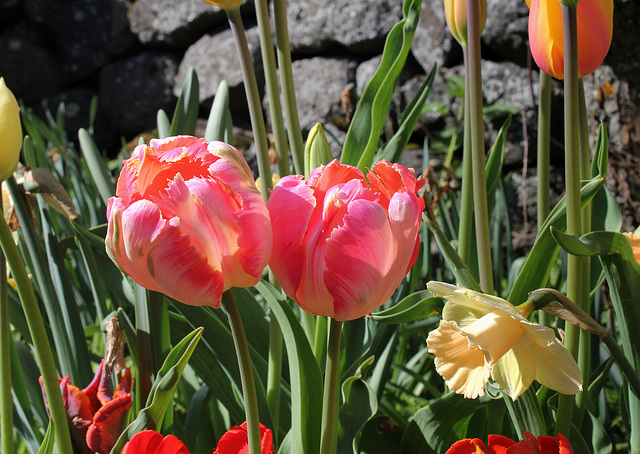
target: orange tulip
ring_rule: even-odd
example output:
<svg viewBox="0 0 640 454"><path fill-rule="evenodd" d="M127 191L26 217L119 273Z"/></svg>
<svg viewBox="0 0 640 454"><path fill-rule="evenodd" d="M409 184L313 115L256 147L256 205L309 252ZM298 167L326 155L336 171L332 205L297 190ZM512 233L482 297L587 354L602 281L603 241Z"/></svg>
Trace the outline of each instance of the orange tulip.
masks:
<svg viewBox="0 0 640 454"><path fill-rule="evenodd" d="M531 52L539 68L548 74L559 79L564 79L563 24L561 6L557 0L527 0L530 10L528 26ZM594 71L602 64L611 44L613 28L613 0L581 0L577 6L578 64L578 71L580 76L586 76Z"/></svg>
<svg viewBox="0 0 640 454"><path fill-rule="evenodd" d="M559 433L558 437L546 436L535 437L531 434L525 431L524 433L527 438L519 442L516 442L505 436L492 434L488 435L488 447L486 447L483 441L479 439L466 439L458 441L450 447L446 454L500 454L504 453L519 454L535 453L548 454L573 454L573 449L567 438Z"/></svg>

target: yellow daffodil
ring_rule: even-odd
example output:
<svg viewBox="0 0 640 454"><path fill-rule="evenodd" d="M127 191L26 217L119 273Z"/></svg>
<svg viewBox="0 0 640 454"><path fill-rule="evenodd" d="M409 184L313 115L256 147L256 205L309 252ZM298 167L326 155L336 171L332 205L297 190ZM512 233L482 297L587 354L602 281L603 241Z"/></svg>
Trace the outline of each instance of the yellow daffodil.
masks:
<svg viewBox="0 0 640 454"><path fill-rule="evenodd" d="M219 7L225 10L229 10L237 8L243 3L243 0L202 0L205 2Z"/></svg>
<svg viewBox="0 0 640 454"><path fill-rule="evenodd" d="M426 285L433 295L447 300L443 310L443 318L438 328L430 333L427 340L429 352L434 354L436 370L445 380L450 389L469 398L483 397L489 377L493 378L506 394L515 400L530 386L534 379L545 386L565 394L574 394L582 389L582 375L573 357L556 337L553 329L530 322L526 318L534 307L530 301L517 308L505 300L445 283L432 281Z"/></svg>
<svg viewBox="0 0 640 454"><path fill-rule="evenodd" d="M626 236L630 243L632 248L635 259L640 265L640 229L634 233L627 233L629 232L622 233Z"/></svg>
<svg viewBox="0 0 640 454"><path fill-rule="evenodd" d="M12 175L16 168L19 158L23 139L20 118L20 110L17 102L13 94L6 85L4 79L0 77L0 136L2 140L0 143L0 181L4 181Z"/></svg>

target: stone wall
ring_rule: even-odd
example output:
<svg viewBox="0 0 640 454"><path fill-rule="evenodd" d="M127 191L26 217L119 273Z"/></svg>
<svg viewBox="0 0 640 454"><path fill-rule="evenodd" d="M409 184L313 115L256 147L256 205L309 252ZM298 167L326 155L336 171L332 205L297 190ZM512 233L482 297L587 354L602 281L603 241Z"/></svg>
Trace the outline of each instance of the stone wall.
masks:
<svg viewBox="0 0 640 454"><path fill-rule="evenodd" d="M155 127L157 109L164 108L170 115L188 69L194 66L200 79L201 118L207 118L216 87L224 77L230 86L234 124L240 128L250 129L239 66L225 13L217 7L194 0L0 0L0 73L22 103L40 111L43 102L53 109L63 100L67 108L67 128L73 140L79 127L87 127L90 99L98 95L98 113L95 134L101 148L112 157L118 152L121 136L128 140ZM378 65L386 34L402 15L401 0L291 0L287 9L295 80L302 126L305 132L318 121L327 125L335 155L348 125L348 113L343 109L342 96L347 89L356 99ZM524 1L488 0L488 18L482 38L484 94L486 104L499 103L515 106L505 159L505 173L511 173L514 190L509 192L517 230L530 233L535 220L535 103L538 75L527 48L527 7ZM625 213L625 230L640 222L640 32L640 7L635 0L615 0L614 37L611 50L602 68L585 79L591 125L595 131L598 121L606 121L611 139L611 173L609 187L616 193ZM461 74L461 50L446 29L441 0L424 0L419 25L392 111L399 112L409 102L434 63L439 67L429 102L434 113L423 114L414 139L419 146L426 135L436 145L443 132L455 124L459 99L447 91L447 78ZM562 84L554 81L552 167L562 176ZM257 72L261 68L253 3L248 0L241 8ZM487 120L487 149L505 118L501 115ZM421 169L421 150L402 157L406 163Z"/></svg>

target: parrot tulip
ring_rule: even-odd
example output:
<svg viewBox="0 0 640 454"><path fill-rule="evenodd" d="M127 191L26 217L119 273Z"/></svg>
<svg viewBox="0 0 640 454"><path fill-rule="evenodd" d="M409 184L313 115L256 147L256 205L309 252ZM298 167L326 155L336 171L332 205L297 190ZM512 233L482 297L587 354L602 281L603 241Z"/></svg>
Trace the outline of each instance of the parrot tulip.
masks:
<svg viewBox="0 0 640 454"><path fill-rule="evenodd" d="M481 439L466 439L458 441L452 445L445 454L528 454L532 453L547 454L573 454L573 448L567 438L559 433L557 438L552 436L541 436L536 438L531 434L525 431L526 439L516 442L505 436L492 434L488 435L488 443L487 447Z"/></svg>
<svg viewBox="0 0 640 454"><path fill-rule="evenodd" d="M361 170L335 161L313 170L308 180L298 175L287 176L279 180L271 195L267 205L271 216L274 235L274 251L270 264L271 270L285 292L305 310L313 314L331 317L339 321L352 320L368 314L389 299L416 260L419 244L418 232L424 201L415 194L425 181L416 178L413 171L397 164L380 161L368 173L368 182Z"/></svg>
<svg viewBox="0 0 640 454"><path fill-rule="evenodd" d="M135 434L130 441L125 444L122 450L121 454L190 454L183 442L173 435L168 435L164 437L159 433L153 430L145 430Z"/></svg>
<svg viewBox="0 0 640 454"><path fill-rule="evenodd" d="M222 142L211 142L186 135L159 140L151 140L150 145L139 145L124 163L117 185L117 196L109 199L107 211L108 227L106 238L107 253L117 265L135 281L148 289L161 292L186 304L220 307L222 293L232 287L247 287L255 285L259 280L271 254L272 237L268 211L246 161L236 149Z"/></svg>
<svg viewBox="0 0 640 454"><path fill-rule="evenodd" d="M249 454L248 438L247 431L247 424L245 421L242 425L232 427L220 438L217 447L212 454ZM272 439L272 431L260 423L260 440L261 454L274 454L274 449Z"/></svg>

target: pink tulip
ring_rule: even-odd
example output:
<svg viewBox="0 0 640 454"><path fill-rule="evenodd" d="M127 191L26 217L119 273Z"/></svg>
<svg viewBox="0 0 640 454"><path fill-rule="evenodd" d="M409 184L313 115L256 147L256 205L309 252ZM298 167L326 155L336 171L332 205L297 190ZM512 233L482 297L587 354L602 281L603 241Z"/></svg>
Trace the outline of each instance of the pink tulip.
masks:
<svg viewBox="0 0 640 454"><path fill-rule="evenodd" d="M563 26L561 6L558 0L530 0L529 28L529 37L531 52L538 67L548 74L559 79L564 79L564 67ZM577 6L578 62L578 70L580 77L585 76L595 71L602 63L609 49L611 43L613 30L613 0L580 0Z"/></svg>
<svg viewBox="0 0 640 454"><path fill-rule="evenodd" d="M415 193L425 182L415 177L414 172L400 165L379 161L368 174L368 183L361 171L354 167L333 162L315 169L306 181L300 176L288 176L280 179L273 191L267 205L271 216L274 235L274 252L269 266L285 292L305 310L313 314L327 316L343 321L361 317L371 312L389 299L416 260L419 244L418 231L424 203Z"/></svg>
<svg viewBox="0 0 640 454"><path fill-rule="evenodd" d="M162 292L186 304L219 307L222 293L233 286L244 287L253 286L258 282L271 254L272 238L269 215L246 161L236 149L222 142L211 142L186 135L159 140L151 140L150 145L139 145L125 162L117 184L117 196L109 199L107 214L109 223L106 239L106 250L114 262L137 283L151 290Z"/></svg>

